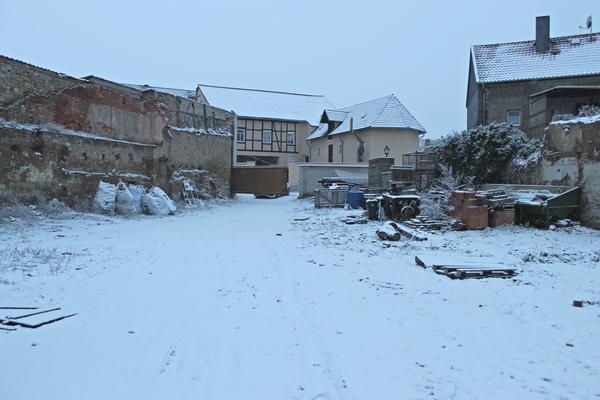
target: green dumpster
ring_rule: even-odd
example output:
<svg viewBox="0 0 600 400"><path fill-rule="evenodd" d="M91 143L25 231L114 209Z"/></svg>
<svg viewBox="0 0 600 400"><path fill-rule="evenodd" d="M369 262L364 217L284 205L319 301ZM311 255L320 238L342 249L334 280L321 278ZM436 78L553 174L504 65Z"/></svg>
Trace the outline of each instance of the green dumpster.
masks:
<svg viewBox="0 0 600 400"><path fill-rule="evenodd" d="M546 228L554 221L567 218L576 218L580 199L580 188L571 186L531 185L487 184L481 186L479 190L503 190L512 194L516 199L516 222L521 224L525 223L529 223L535 226Z"/></svg>

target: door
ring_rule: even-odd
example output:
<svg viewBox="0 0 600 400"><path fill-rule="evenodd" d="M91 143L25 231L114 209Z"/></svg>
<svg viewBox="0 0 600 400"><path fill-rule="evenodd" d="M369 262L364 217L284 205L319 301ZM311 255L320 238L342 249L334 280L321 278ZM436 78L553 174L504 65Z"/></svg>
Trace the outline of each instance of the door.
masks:
<svg viewBox="0 0 600 400"><path fill-rule="evenodd" d="M328 162L331 163L333 162L333 144L329 144L328 147Z"/></svg>
<svg viewBox="0 0 600 400"><path fill-rule="evenodd" d="M288 182L289 172L287 167L261 166L247 167L237 166L232 168L231 181L231 189L233 193L249 193L257 195L283 195L288 194Z"/></svg>

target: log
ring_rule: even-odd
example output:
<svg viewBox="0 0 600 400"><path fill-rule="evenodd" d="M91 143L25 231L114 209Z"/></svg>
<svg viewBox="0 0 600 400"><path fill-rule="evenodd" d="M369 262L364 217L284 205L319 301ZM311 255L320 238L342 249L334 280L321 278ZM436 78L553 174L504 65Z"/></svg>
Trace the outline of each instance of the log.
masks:
<svg viewBox="0 0 600 400"><path fill-rule="evenodd" d="M388 222L387 222L381 226L376 232L378 237L382 240L396 241L400 240L401 235L399 231L398 232L394 226L395 224Z"/></svg>
<svg viewBox="0 0 600 400"><path fill-rule="evenodd" d="M396 224L396 227L401 234L406 237L413 240L420 241L426 241L427 237L420 235L416 232L408 227L402 224Z"/></svg>

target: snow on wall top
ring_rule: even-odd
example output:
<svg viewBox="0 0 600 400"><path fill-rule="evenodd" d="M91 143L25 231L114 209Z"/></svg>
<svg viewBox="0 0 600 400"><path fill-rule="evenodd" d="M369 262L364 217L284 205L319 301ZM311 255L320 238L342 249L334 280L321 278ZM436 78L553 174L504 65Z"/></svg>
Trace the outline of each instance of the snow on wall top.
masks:
<svg viewBox="0 0 600 400"><path fill-rule="evenodd" d="M582 116L569 119L554 121L553 120L550 124L558 125L571 124L591 124L595 123L600 122L600 115L595 115L591 116Z"/></svg>
<svg viewBox="0 0 600 400"><path fill-rule="evenodd" d="M327 124L322 124L309 136L308 140L316 139L324 136L328 134L335 135L350 132L350 121L352 118L353 124L353 129L356 130L367 128L404 128L413 129L422 133L426 132L424 128L394 95L392 94L387 96L351 106L338 110L346 113L342 123L335 129L331 132L327 133Z"/></svg>
<svg viewBox="0 0 600 400"><path fill-rule="evenodd" d="M171 88L157 87L146 85L141 85L121 83L119 84L121 85L138 90L142 91L151 90L168 94L175 96L193 99L195 98L196 92L193 90L179 89Z"/></svg>
<svg viewBox="0 0 600 400"><path fill-rule="evenodd" d="M201 84L199 87L210 105L227 110L232 110L240 117L277 119L297 121L305 121L314 126L318 126L323 109L334 108L334 106L327 98L322 95L303 94L251 89L214 86Z"/></svg>
<svg viewBox="0 0 600 400"><path fill-rule="evenodd" d="M472 46L471 53L477 82L484 83L578 76L600 74L600 33L551 38L551 47L548 52L538 53L535 48L535 40L496 44L478 45Z"/></svg>

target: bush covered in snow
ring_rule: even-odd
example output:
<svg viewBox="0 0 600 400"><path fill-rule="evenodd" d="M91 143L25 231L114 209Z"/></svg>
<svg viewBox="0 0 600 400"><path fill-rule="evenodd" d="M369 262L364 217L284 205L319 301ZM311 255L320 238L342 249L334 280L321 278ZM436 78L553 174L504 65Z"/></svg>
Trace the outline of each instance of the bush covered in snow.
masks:
<svg viewBox="0 0 600 400"><path fill-rule="evenodd" d="M506 171L512 164L531 159L532 155L540 149L541 143L536 140L528 138L524 132L512 125L505 123L493 123L489 125L482 126L466 131L454 133L444 138L442 142L437 148L438 158L441 164L453 170L455 174L462 176L474 176L476 183L495 182L501 183L505 181Z"/></svg>

